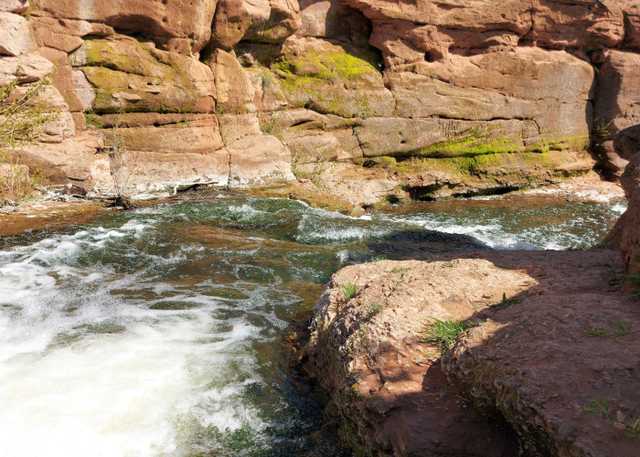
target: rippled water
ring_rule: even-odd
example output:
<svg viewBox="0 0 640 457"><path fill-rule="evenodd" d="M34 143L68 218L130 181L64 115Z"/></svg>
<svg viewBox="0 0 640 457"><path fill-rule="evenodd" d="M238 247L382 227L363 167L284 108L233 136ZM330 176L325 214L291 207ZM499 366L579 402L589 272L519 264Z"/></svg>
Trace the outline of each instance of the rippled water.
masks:
<svg viewBox="0 0 640 457"><path fill-rule="evenodd" d="M41 234L4 240L0 256L0 457L319 456L340 456L330 436L319 433L321 408L289 378L283 340L288 324L305 316L331 274L343 265L383 257L401 257L400 242L419 240L428 250L475 249L481 244L501 248L570 248L591 246L603 236L622 208L607 204L580 204L564 202L533 204L483 202L417 206L404 213L389 213L355 219L311 208L297 201L256 199L231 196L208 202L188 202L118 214L59 234ZM431 231L467 234L473 238L447 236Z"/></svg>

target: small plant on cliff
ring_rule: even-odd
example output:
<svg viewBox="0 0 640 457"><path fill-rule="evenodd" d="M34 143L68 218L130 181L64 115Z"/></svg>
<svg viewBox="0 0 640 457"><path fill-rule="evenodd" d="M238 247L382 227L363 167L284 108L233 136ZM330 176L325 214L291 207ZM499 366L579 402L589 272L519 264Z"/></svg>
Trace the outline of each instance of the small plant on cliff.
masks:
<svg viewBox="0 0 640 457"><path fill-rule="evenodd" d="M16 201L27 197L32 194L40 179L38 175L32 174L28 168L20 163L19 155L10 153L13 149L22 144L33 142L38 138L47 122L52 119L54 113L46 112L44 106L38 102L38 97L44 86L48 84L48 80L43 80L27 86L18 86L16 81L0 87L0 162L5 164L2 168L2 176L0 176L0 201Z"/></svg>
<svg viewBox="0 0 640 457"><path fill-rule="evenodd" d="M121 134L119 119L116 119L110 132L106 138L109 146L108 151L110 166L110 172L112 179L115 195L114 206L118 206L129 210L133 205L128 195L129 182L131 175L131 168L128 162L135 162L135 158L128 154L124 139Z"/></svg>
<svg viewBox="0 0 640 457"><path fill-rule="evenodd" d="M586 413L601 417L608 420L611 416L611 408L608 400L604 399L594 399L589 402L583 409Z"/></svg>
<svg viewBox="0 0 640 457"><path fill-rule="evenodd" d="M436 319L427 325L423 340L424 342L437 345L441 350L443 352L450 350L454 345L462 333L463 333L473 326L465 321L444 320Z"/></svg>
<svg viewBox="0 0 640 457"><path fill-rule="evenodd" d="M604 120L599 118L594 121L592 128L592 138L595 144L601 144L611 138L613 127L613 122Z"/></svg>
<svg viewBox="0 0 640 457"><path fill-rule="evenodd" d="M374 303L370 305L369 306L367 310L367 319L371 319L377 315L383 310L383 306L378 303Z"/></svg>
<svg viewBox="0 0 640 457"><path fill-rule="evenodd" d="M348 301L350 300L357 295L358 290L356 285L352 283L346 283L341 287L342 294L345 300Z"/></svg>
<svg viewBox="0 0 640 457"><path fill-rule="evenodd" d="M29 86L18 86L16 81L0 87L0 150L9 149L21 144L35 141L42 131L44 124L52 119L52 113L46 112L42 104L38 102L38 97L45 85L49 84L48 80L44 79Z"/></svg>
<svg viewBox="0 0 640 457"><path fill-rule="evenodd" d="M640 418L635 418L637 419L633 420L627 424L626 424L625 428L625 432L628 437L636 439L640 439Z"/></svg>

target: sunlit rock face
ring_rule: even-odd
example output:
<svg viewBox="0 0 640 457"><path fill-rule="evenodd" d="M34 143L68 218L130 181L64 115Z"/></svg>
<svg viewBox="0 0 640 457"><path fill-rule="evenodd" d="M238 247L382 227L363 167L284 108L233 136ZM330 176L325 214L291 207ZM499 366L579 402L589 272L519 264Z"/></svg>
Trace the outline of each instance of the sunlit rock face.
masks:
<svg viewBox="0 0 640 457"><path fill-rule="evenodd" d="M249 187L309 179L319 189L356 206L366 206L389 199L436 198L497 192L547 184L590 171L596 165L612 176L619 176L635 151L635 61L639 44L638 7L631 1L520 1L454 0L407 3L379 0L310 1L282 0L166 0L160 1L12 0L0 6L0 22L7 33L0 38L0 79L30 85L42 80L55 87L65 104L57 103L58 132L48 136L60 144L55 153L25 146L29 164L54 164L59 181L72 180L90 192L109 193L114 139L128 153L127 193L136 194L200 183Z"/></svg>

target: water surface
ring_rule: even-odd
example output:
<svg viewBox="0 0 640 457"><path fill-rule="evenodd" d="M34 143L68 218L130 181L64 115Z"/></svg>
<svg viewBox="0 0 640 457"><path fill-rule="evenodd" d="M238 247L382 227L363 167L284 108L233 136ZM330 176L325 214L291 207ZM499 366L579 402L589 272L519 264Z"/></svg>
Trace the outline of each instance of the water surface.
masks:
<svg viewBox="0 0 640 457"><path fill-rule="evenodd" d="M481 202L420 205L398 212L354 218L311 208L297 201L223 196L211 201L187 202L117 214L55 234L44 233L1 240L0 265L0 457L331 456L341 455L330 435L321 433L321 407L288 376L284 337L290 323L304 318L331 274L344 265L384 257L399 257L398 243L417 240L430 251L467 250L487 246L495 248L560 249L588 247L600 241L620 212L621 206L554 201L541 204Z"/></svg>

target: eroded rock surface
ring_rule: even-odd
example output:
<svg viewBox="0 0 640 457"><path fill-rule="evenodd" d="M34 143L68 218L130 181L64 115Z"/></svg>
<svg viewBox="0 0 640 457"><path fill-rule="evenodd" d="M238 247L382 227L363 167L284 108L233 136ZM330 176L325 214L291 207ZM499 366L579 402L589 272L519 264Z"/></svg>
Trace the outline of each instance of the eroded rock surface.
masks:
<svg viewBox="0 0 640 457"><path fill-rule="evenodd" d="M51 105L61 123L47 141L59 144L55 163L72 183L94 193L103 193L110 174L104 157L112 153L114 131L141 171L158 167L151 161L158 157L183 163L164 173L152 172L143 180L156 190L190 180L236 186L272 185L306 178L319 190L351 206L366 207L386 201L490 193L550 184L594 169L587 149L593 144L599 166L618 176L635 151L635 64L638 48L638 5L627 0L569 2L548 0L492 2L484 1L427 1L409 4L383 0L267 1L230 0L99 2L79 0L8 0L0 5L0 82L27 85L46 79L60 94L65 102ZM42 163L49 163L50 146L27 148ZM145 186L131 185L128 193L145 192ZM93 152L83 146L98 136ZM78 155L85 171L78 181ZM69 151L69 163L64 165L64 151Z"/></svg>

